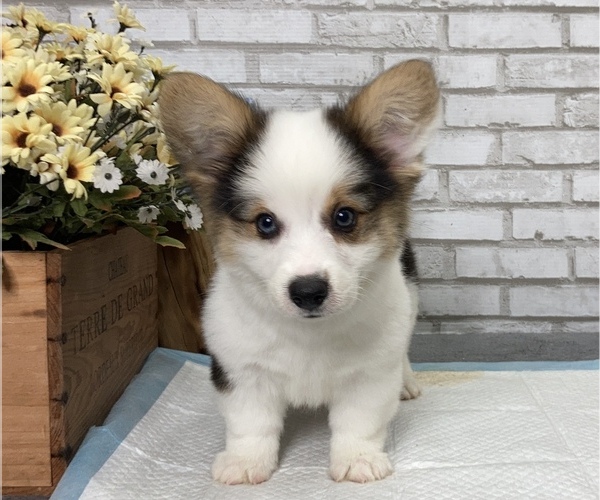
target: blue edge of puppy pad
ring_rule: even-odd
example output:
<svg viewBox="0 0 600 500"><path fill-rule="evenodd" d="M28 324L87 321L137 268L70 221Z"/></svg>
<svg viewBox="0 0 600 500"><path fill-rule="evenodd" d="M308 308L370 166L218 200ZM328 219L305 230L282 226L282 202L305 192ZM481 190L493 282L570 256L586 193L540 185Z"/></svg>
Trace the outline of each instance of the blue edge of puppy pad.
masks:
<svg viewBox="0 0 600 500"><path fill-rule="evenodd" d="M145 366L152 366L153 372L151 376L139 377L134 378L127 389L129 394L127 405L117 402L115 408L120 405L119 411L111 413L102 426L91 428L51 498L57 500L74 500L80 497L90 480L99 470L137 423L148 411L183 365L187 361L210 367L211 360L210 356L161 348L158 348L148 356ZM599 360L586 360L584 361L570 361L478 362L424 363L412 363L414 371L451 371L455 372L474 371L528 371L599 370ZM119 414L118 419L110 416L114 414ZM93 449L89 448L92 442Z"/></svg>

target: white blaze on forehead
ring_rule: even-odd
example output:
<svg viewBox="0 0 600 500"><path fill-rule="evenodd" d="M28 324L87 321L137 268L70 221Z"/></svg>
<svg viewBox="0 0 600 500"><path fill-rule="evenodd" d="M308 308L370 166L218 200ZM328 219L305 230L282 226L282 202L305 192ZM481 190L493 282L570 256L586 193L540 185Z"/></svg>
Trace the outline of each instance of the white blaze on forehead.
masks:
<svg viewBox="0 0 600 500"><path fill-rule="evenodd" d="M294 204L299 209L301 205L308 204L318 211L326 201L333 188L351 175L353 162L343 142L327 123L321 109L307 112L276 111L270 118L265 133L256 150L250 159L252 166L247 175L242 177L239 187L245 196L257 198L276 213L279 208L284 210Z"/></svg>

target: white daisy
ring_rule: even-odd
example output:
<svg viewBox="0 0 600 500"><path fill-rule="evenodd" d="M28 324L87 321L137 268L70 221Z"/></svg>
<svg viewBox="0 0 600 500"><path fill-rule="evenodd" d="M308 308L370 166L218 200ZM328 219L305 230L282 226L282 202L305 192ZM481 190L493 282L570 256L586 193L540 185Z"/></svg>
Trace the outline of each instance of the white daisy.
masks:
<svg viewBox="0 0 600 500"><path fill-rule="evenodd" d="M160 212L160 211L154 204L149 206L141 207L138 211L138 218L141 223L149 223L155 220Z"/></svg>
<svg viewBox="0 0 600 500"><path fill-rule="evenodd" d="M187 208L184 202L178 199L173 199L174 203L178 210L187 213Z"/></svg>
<svg viewBox="0 0 600 500"><path fill-rule="evenodd" d="M118 189L122 182L122 173L114 164L114 159L110 158L102 158L99 163L94 172L94 177L93 181L94 187L99 189L103 193L111 193Z"/></svg>
<svg viewBox="0 0 600 500"><path fill-rule="evenodd" d="M136 171L137 176L143 181L152 185L161 185L165 183L169 176L168 167L163 163L157 160L142 160L137 163L138 167Z"/></svg>
<svg viewBox="0 0 600 500"><path fill-rule="evenodd" d="M199 206L195 204L190 204L187 208L185 219L185 223L187 227L193 230L201 229L203 220L203 215L201 210Z"/></svg>

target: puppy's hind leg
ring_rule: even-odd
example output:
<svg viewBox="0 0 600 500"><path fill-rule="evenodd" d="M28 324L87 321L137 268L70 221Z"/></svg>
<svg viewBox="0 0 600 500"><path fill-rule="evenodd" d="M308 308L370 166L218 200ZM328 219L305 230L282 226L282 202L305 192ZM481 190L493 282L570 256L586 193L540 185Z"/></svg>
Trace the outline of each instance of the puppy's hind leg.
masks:
<svg viewBox="0 0 600 500"><path fill-rule="evenodd" d="M408 358L408 355L405 355L403 363L403 385L401 393L401 400L408 400L416 398L421 394L421 388L419 382L417 381Z"/></svg>

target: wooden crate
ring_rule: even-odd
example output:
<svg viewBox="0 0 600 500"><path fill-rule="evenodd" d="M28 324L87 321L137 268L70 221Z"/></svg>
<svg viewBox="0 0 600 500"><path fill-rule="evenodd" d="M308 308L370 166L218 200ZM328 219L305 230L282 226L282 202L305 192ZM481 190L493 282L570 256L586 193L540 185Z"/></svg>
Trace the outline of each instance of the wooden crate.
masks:
<svg viewBox="0 0 600 500"><path fill-rule="evenodd" d="M100 424L151 351L157 346L157 245L128 227L114 234L86 240L73 244L71 251L27 252L3 252L2 335L2 494L50 494L91 426Z"/></svg>
<svg viewBox="0 0 600 500"><path fill-rule="evenodd" d="M161 347L191 352L205 352L205 348L201 325L201 310L215 267L212 251L205 232L199 231L187 232L180 224L169 226L169 235L183 242L187 248L158 247L158 278L161 284L159 291L158 329L159 343Z"/></svg>

